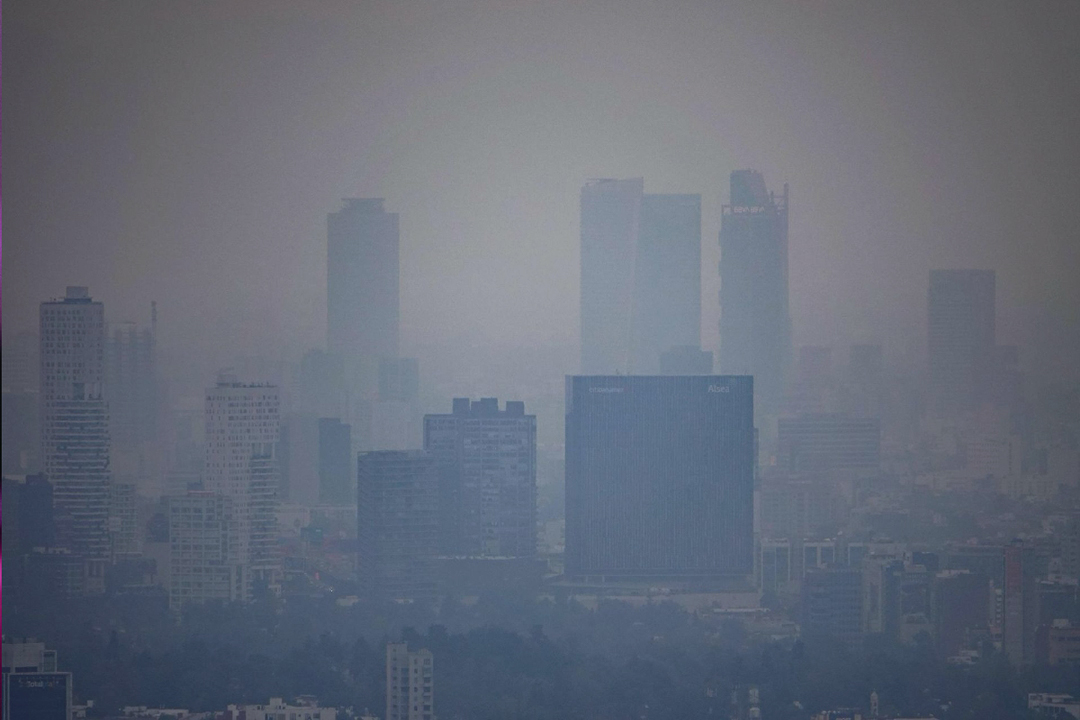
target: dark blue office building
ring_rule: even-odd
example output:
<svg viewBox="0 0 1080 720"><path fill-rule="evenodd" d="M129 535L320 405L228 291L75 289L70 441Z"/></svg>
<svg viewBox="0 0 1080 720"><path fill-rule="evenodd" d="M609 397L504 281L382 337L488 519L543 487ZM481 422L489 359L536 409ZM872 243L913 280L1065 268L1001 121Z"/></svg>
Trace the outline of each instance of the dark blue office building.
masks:
<svg viewBox="0 0 1080 720"><path fill-rule="evenodd" d="M573 376L566 379L566 573L570 578L628 580L716 578L749 575L753 565L753 499L754 463L753 380L750 376Z"/></svg>

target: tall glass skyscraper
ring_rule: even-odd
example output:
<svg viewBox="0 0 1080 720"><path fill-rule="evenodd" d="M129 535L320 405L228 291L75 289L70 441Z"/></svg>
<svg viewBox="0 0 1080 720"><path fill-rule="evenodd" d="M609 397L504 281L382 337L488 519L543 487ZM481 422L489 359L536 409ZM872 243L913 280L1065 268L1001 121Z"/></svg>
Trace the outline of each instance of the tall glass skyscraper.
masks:
<svg viewBox="0 0 1080 720"><path fill-rule="evenodd" d="M788 263L788 188L785 183L783 195L779 197L767 190L762 173L752 170L739 170L731 174L730 203L722 206L720 239L721 255L719 268L721 283L719 301L721 306L719 364L719 372L753 375L760 409L768 414L778 409L791 356L791 326L789 310Z"/></svg>
<svg viewBox="0 0 1080 720"><path fill-rule="evenodd" d="M92 300L86 287L68 287L64 298L42 303L40 307L40 379L41 457L44 470L53 485L59 543L70 550L72 555L85 561L83 581L66 588L71 592L104 592L104 568L109 556L110 443L108 409L104 394L105 372L104 352L105 336L103 302Z"/></svg>
<svg viewBox="0 0 1080 720"><path fill-rule="evenodd" d="M645 194L642 178L621 180L611 179L591 180L581 189L581 372L602 374L619 373L654 374L660 371L660 356L675 347L700 347L700 286L701 196L692 194Z"/></svg>
<svg viewBox="0 0 1080 720"><path fill-rule="evenodd" d="M399 235L398 214L384 211L382 198L345 199L344 208L328 216L328 304L327 346L331 355L336 357L351 377L360 380L360 391L372 394L377 386L379 358L396 358L399 350Z"/></svg>

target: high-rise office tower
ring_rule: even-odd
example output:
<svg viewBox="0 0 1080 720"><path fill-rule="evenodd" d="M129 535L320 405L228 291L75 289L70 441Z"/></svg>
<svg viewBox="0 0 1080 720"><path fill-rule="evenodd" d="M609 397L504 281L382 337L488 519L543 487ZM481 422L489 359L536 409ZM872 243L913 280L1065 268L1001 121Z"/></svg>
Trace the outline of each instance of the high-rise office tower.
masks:
<svg viewBox="0 0 1080 720"><path fill-rule="evenodd" d="M948 416L974 409L982 400L993 364L995 352L995 272L990 270L935 270L930 272L928 303L928 350L932 406L937 415Z"/></svg>
<svg viewBox="0 0 1080 720"><path fill-rule="evenodd" d="M360 453L358 457L358 575L365 595L380 600L433 600L437 595L434 561L438 551L438 477L436 459L423 450L408 451L377 451Z"/></svg>
<svg viewBox="0 0 1080 720"><path fill-rule="evenodd" d="M337 418L319 418L318 425L319 503L342 506L354 504L355 500L355 489L351 443L351 427Z"/></svg>
<svg viewBox="0 0 1080 720"><path fill-rule="evenodd" d="M328 263L327 270L328 292L328 351L342 364L351 387L365 397L374 392L380 357L397 357L399 349L399 233L398 214L384 211L382 199L344 199L344 208L328 216Z"/></svg>
<svg viewBox="0 0 1080 720"><path fill-rule="evenodd" d="M434 711L433 654L427 648L409 652L407 643L388 643L386 653L386 695L387 701L386 720L435 720Z"/></svg>
<svg viewBox="0 0 1080 720"><path fill-rule="evenodd" d="M1014 667L1033 663L1035 659L1035 642L1039 619L1038 596L1039 564L1035 548L1015 540L1003 550L1002 635L1002 649Z"/></svg>
<svg viewBox="0 0 1080 720"><path fill-rule="evenodd" d="M701 196L685 194L645 194L642 199L635 267L632 331L633 335L633 353L631 369L634 374L658 374L661 355L674 347L700 347L701 300Z"/></svg>
<svg viewBox="0 0 1080 720"><path fill-rule="evenodd" d="M40 309L40 379L41 457L45 473L53 484L55 509L61 534L58 541L76 556L87 560L86 590L92 592L104 591L104 566L109 556L108 516L109 512L110 448L108 412L104 392L104 312L102 303L93 301L86 287L68 287L65 298L41 303Z"/></svg>
<svg viewBox="0 0 1080 720"><path fill-rule="evenodd" d="M528 558L536 555L536 416L525 414L524 402L509 401L501 412L496 397L471 402L468 398L455 398L451 414L429 414L424 417L424 448L438 461L440 481L440 550L444 555Z"/></svg>
<svg viewBox="0 0 1080 720"><path fill-rule="evenodd" d="M128 322L112 325L105 346L105 362L106 366L105 389L109 405L111 438L115 445L131 447L156 439L157 435L159 389L156 365L156 306L151 311L151 326L147 328Z"/></svg>
<svg viewBox="0 0 1080 720"><path fill-rule="evenodd" d="M882 409L883 383L883 369L882 346L874 344L857 344L851 346L846 374L841 384L842 391L841 406L845 411L858 416L880 417Z"/></svg>
<svg viewBox="0 0 1080 720"><path fill-rule="evenodd" d="M269 384L243 383L230 374L222 372L215 387L208 390L206 397L206 466L203 478L203 489L230 498L231 512L228 523L229 541L229 564L236 566L235 581L239 589L235 596L244 600L251 599L253 589L261 585L275 589L280 579L280 565L275 551L277 494L280 484L280 470L277 452L280 434L280 404L278 387Z"/></svg>
<svg viewBox="0 0 1080 720"><path fill-rule="evenodd" d="M701 195L646 195L642 178L622 180L610 179L590 180L581 192L581 342L582 372L588 374L640 373L658 373L661 354L675 346L700 346L700 271Z"/></svg>
<svg viewBox="0 0 1080 720"><path fill-rule="evenodd" d="M369 448L377 450L403 450L420 448L422 442L421 433L422 421L419 403L419 361L415 358L382 358L379 362L378 394L372 406L372 417Z"/></svg>
<svg viewBox="0 0 1080 720"><path fill-rule="evenodd" d="M307 506L318 504L320 492L319 481L319 418L311 414L294 412L286 414L282 420L279 449L280 459L280 484L277 496L280 502L294 505Z"/></svg>
<svg viewBox="0 0 1080 720"><path fill-rule="evenodd" d="M168 497L168 537L169 547L168 576L170 609L177 612L190 603L200 604L209 601L227 602L244 599L242 583L243 573L235 555L230 552L230 540L234 533L235 504L231 496L212 491L190 490L183 494Z"/></svg>
<svg viewBox="0 0 1080 720"><path fill-rule="evenodd" d="M781 398L791 354L791 327L789 311L788 272L788 188L785 183L783 196L778 196L767 190L762 174L752 170L739 170L731 174L730 203L722 206L720 240L720 336L719 369L722 373L754 375L755 394L762 411L774 412Z"/></svg>
<svg viewBox="0 0 1080 720"><path fill-rule="evenodd" d="M631 351L633 296L635 266L644 183L641 177L627 180L601 179L589 181L581 190L581 281L580 285L581 341L581 370L587 374L627 373L631 371Z"/></svg>
<svg viewBox="0 0 1080 720"><path fill-rule="evenodd" d="M573 577L657 577L714 579L723 576L749 576L753 566L753 501L754 465L753 379L745 376L582 376L566 378L566 573Z"/></svg>

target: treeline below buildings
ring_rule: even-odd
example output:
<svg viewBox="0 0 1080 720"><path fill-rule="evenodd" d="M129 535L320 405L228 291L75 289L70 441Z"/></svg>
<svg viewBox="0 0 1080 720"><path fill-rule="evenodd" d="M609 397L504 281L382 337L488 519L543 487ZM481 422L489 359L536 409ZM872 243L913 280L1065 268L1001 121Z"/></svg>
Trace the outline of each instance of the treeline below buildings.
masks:
<svg viewBox="0 0 1080 720"><path fill-rule="evenodd" d="M871 692L878 693L881 717L1025 718L1028 692L1080 693L1080 677L1075 666L1036 665L1017 671L989 647L980 662L966 667L945 664L927 642L901 645L880 636L868 636L853 646L827 640L799 642L750 638L738 623L683 611L670 602L637 607L605 600L593 611L576 603L493 595L468 606L446 599L438 613L413 605L336 604L333 600L291 600L285 605L267 594L249 605L210 605L190 608L180 627L163 607L125 601L111 604L95 599L51 603L9 619L8 630L20 635L35 635L58 650L63 670L73 672L75 697L95 700L92 712L105 718L123 705L178 707L199 711L274 697L316 696L321 706L372 710L377 715L385 705L385 642L401 639L432 651L435 659L435 712L441 720L501 718L630 718L747 717L747 690L757 688L762 718L798 718L834 708L868 708Z"/></svg>

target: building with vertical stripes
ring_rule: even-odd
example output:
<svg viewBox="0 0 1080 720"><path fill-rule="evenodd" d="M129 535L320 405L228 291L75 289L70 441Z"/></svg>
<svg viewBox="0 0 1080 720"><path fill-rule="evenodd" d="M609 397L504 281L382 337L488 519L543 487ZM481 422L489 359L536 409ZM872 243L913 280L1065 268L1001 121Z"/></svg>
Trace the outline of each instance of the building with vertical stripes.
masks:
<svg viewBox="0 0 1080 720"><path fill-rule="evenodd" d="M455 397L450 414L429 414L424 417L424 449L438 459L440 480L440 552L446 556L534 558L537 544L536 471L536 415L526 415L523 401L508 401L500 411L497 398L483 398L476 401Z"/></svg>
<svg viewBox="0 0 1080 720"><path fill-rule="evenodd" d="M573 376L566 379L566 572L569 577L592 580L697 579L749 576L753 570L753 499L754 465L753 378L745 376Z"/></svg>
<svg viewBox="0 0 1080 720"><path fill-rule="evenodd" d="M60 544L70 550L72 555L85 561L85 585L67 588L72 593L104 592L104 568L109 558L110 444L108 408L104 393L105 373L104 351L105 335L103 302L92 300L86 287L68 287L64 298L42 303L40 307L40 379L41 457L44 470L54 489L54 499Z"/></svg>
<svg viewBox="0 0 1080 720"><path fill-rule="evenodd" d="M435 456L421 450L407 451L375 451L360 453L358 457L357 495L358 499L358 575L363 592L367 597L383 601L432 600L438 595L435 564L438 547L438 476Z"/></svg>

